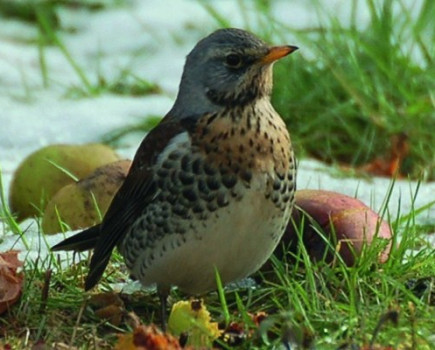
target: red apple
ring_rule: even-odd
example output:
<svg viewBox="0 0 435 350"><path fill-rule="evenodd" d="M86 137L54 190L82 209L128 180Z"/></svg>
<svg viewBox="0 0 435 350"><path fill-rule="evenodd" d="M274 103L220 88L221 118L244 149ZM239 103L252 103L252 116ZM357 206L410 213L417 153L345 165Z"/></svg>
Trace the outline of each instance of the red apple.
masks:
<svg viewBox="0 0 435 350"><path fill-rule="evenodd" d="M378 261L384 263L390 255L392 231L388 223L369 207L359 200L336 192L321 190L298 190L295 195L295 208L282 240L285 246L295 247L298 241L297 231L301 225L302 219L304 222L302 236L303 243L312 259L319 260L326 256L326 261L332 261L332 253L325 254L328 245L318 232L323 232L329 242L339 254L348 266L354 265L356 258L360 256L365 245L371 245L375 237L387 240L386 247L378 256ZM282 248L277 248L276 254L282 254Z"/></svg>

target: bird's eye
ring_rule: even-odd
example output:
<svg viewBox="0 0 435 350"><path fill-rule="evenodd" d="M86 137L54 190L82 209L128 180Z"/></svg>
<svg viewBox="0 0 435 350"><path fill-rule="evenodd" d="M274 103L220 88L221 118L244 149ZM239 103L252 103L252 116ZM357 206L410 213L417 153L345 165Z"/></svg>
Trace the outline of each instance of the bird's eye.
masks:
<svg viewBox="0 0 435 350"><path fill-rule="evenodd" d="M232 68L238 68L241 66L242 62L242 60L240 56L236 54L229 54L225 57L225 61L228 66Z"/></svg>

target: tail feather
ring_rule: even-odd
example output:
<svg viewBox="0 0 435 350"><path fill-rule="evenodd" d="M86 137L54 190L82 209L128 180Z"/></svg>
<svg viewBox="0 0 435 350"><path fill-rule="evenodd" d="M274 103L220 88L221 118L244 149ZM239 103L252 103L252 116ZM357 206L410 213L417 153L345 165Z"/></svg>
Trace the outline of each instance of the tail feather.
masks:
<svg viewBox="0 0 435 350"><path fill-rule="evenodd" d="M100 225L95 225L81 232L62 241L51 248L52 251L57 251L64 250L69 251L71 250L81 252L81 251L90 250L94 248L99 238L100 234Z"/></svg>
<svg viewBox="0 0 435 350"><path fill-rule="evenodd" d="M94 265L91 264L90 269L85 281L85 290L87 291L94 287L99 281L101 278L105 270L110 259L111 255L110 254L108 255L103 257L103 259L98 261L98 263Z"/></svg>
<svg viewBox="0 0 435 350"><path fill-rule="evenodd" d="M52 251L57 251L64 250L68 251L72 250L78 252L95 249L100 238L101 230L101 225L97 225L80 232L79 233L64 240L51 248ZM85 281L85 290L89 290L97 284L101 277L109 261L111 255L112 249L107 253L101 256L99 247L96 251L91 260L90 269Z"/></svg>

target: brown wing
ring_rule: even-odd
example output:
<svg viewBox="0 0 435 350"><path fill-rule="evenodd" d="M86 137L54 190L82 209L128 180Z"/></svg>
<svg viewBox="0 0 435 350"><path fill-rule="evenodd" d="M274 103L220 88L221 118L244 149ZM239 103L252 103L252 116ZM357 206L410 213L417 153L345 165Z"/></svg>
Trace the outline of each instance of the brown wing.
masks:
<svg viewBox="0 0 435 350"><path fill-rule="evenodd" d="M89 273L86 279L85 288L87 290L93 287L100 279L108 263L113 249L123 238L132 224L142 213L146 208L147 203L150 203L157 194L157 189L153 180L152 167L155 163L158 156L161 152L175 136L182 132L186 131L190 123L185 120L181 122L167 116L161 123L148 134L142 142L136 154L128 175L125 181L115 196L100 226L100 235L95 245L94 252L91 260Z"/></svg>

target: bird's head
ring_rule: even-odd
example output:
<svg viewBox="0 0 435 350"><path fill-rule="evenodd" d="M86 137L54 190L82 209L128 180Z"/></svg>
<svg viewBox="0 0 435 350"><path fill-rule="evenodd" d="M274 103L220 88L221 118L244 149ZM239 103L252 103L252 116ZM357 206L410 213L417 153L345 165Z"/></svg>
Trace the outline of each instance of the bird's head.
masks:
<svg viewBox="0 0 435 350"><path fill-rule="evenodd" d="M298 48L291 46L270 46L266 43L252 34L241 29L219 29L200 41L188 55L184 69L176 104L180 105L184 111L189 110L200 113L216 111L223 107L240 106L251 102L256 99L270 95L272 87L272 66L275 61L291 53Z"/></svg>

